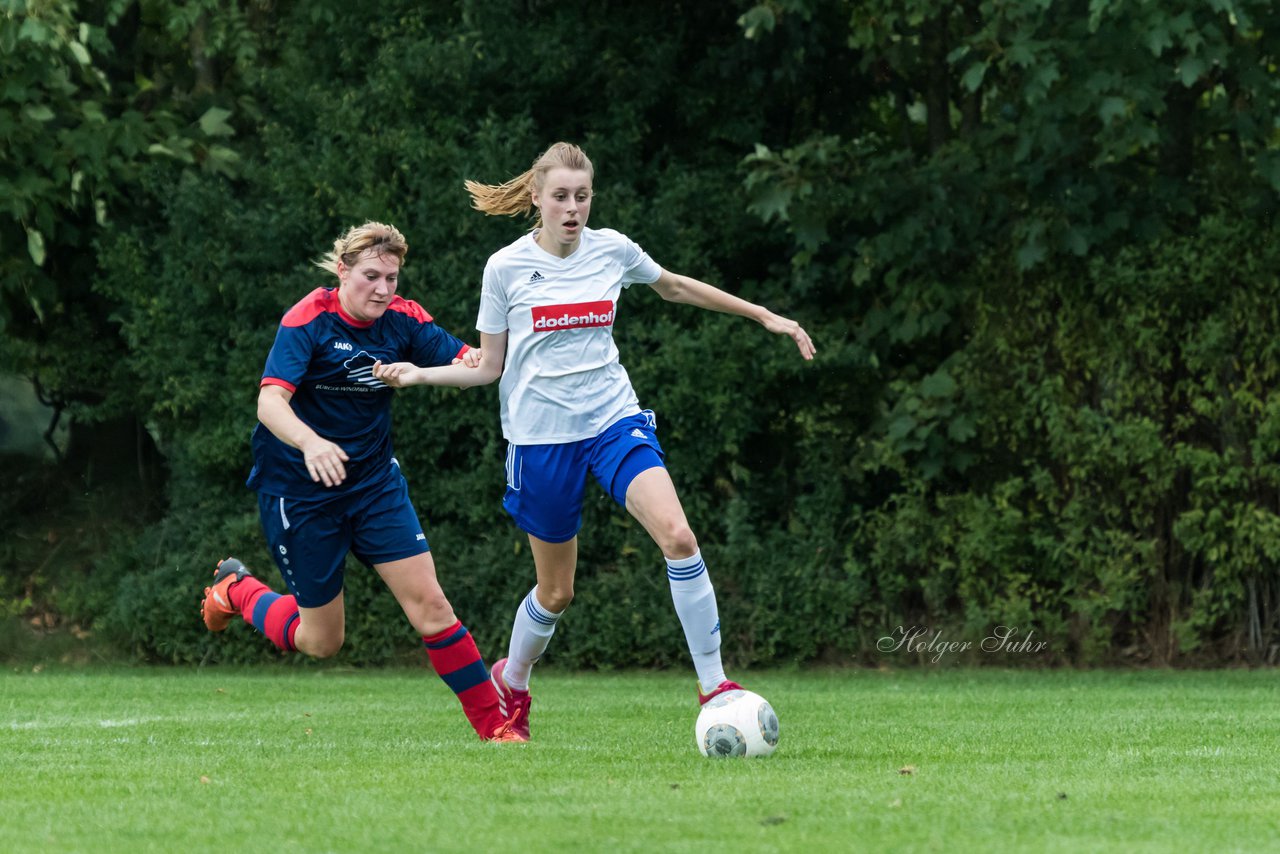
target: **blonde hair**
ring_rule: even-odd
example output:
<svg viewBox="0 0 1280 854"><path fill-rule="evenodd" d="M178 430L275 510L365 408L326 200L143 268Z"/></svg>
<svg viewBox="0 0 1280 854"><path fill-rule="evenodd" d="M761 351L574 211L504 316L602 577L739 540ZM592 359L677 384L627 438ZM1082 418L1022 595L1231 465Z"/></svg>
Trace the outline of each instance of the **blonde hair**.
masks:
<svg viewBox="0 0 1280 854"><path fill-rule="evenodd" d="M465 188L472 198L472 207L489 215L529 215L534 209L531 191L542 189L547 172L556 167L585 171L593 176L594 170L590 160L580 147L566 142L557 142L536 159L530 169L518 176L500 185L489 185L470 180L464 182ZM539 215L536 227L542 224Z"/></svg>
<svg viewBox="0 0 1280 854"><path fill-rule="evenodd" d="M353 267L363 253L370 249L376 249L378 256L389 255L394 257L403 264L408 248L407 242L402 234L393 226L371 221L358 226L351 227L341 236L334 241L333 249L318 260L313 262L315 266L337 275L339 261L348 268Z"/></svg>

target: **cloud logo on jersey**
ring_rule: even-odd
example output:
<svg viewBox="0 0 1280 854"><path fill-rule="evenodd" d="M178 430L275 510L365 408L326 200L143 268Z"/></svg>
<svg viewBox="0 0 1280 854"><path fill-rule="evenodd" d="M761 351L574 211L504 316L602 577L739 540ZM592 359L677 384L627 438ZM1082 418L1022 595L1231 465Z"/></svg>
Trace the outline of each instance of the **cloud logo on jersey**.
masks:
<svg viewBox="0 0 1280 854"><path fill-rule="evenodd" d="M383 382L373 377L372 372L373 365L376 360L365 350L361 350L343 363L343 367L348 369L348 380L372 388L387 388Z"/></svg>
<svg viewBox="0 0 1280 854"><path fill-rule="evenodd" d="M534 332L547 332L596 327L608 327L614 325L615 307L612 301L605 301L533 307L532 312Z"/></svg>

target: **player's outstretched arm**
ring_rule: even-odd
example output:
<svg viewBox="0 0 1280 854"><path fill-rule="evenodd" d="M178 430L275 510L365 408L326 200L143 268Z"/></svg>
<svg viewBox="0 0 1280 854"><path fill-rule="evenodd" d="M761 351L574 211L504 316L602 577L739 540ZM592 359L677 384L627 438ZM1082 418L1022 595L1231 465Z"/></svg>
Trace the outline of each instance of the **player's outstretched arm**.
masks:
<svg viewBox="0 0 1280 854"><path fill-rule="evenodd" d="M675 274L663 269L659 278L652 286L665 300L692 305L705 309L741 316L754 320L771 332L789 337L795 342L803 359L810 360L814 358L816 349L809 335L796 321L780 316L765 308L737 297L711 285L689 277Z"/></svg>
<svg viewBox="0 0 1280 854"><path fill-rule="evenodd" d="M467 357L474 351L464 354L463 360L447 366L435 367L419 367L407 362L386 363L375 362L372 375L392 387L401 388L417 385L427 385L465 387L490 384L501 376L507 341L507 332L497 334L481 333L480 361L472 367Z"/></svg>

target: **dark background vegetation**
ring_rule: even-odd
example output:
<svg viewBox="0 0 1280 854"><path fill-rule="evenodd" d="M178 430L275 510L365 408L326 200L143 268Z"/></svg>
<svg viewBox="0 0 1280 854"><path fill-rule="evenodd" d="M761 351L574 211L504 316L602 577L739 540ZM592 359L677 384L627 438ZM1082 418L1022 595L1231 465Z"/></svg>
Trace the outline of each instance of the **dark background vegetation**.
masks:
<svg viewBox="0 0 1280 854"><path fill-rule="evenodd" d="M1273 220L1280 181L1280 14L1269 0L1057 2L1053 0L676 2L339 2L335 0L6 0L0 9L0 355L70 429L53 462L11 453L0 462L0 655L20 656L35 626L82 648L155 662L262 661L277 655L243 625L211 638L196 611L215 559L234 552L275 583L245 481L257 382L281 312L325 278L309 265L345 227L371 218L398 224L412 244L401 293L423 303L447 329L472 338L483 260L529 225L470 212L462 180L505 181L556 139L582 143L598 167L592 225L626 231L667 268L696 276L802 321L820 347L813 365L749 322L666 304L642 288L626 294L617 340L643 404L657 410L670 465L718 587L728 657L735 665L877 661L876 639L909 625L975 641L1003 624L1048 642L1041 664L1274 663L1280 643L1280 279ZM534 578L526 545L500 509L504 451L493 388L403 392L396 402L397 446L452 602L492 657L504 646L513 609ZM664 666L685 658L656 548L625 514L598 495L587 502L577 599L548 658L570 666ZM350 568L346 662L361 665L413 659L419 645L392 599L367 570Z"/></svg>

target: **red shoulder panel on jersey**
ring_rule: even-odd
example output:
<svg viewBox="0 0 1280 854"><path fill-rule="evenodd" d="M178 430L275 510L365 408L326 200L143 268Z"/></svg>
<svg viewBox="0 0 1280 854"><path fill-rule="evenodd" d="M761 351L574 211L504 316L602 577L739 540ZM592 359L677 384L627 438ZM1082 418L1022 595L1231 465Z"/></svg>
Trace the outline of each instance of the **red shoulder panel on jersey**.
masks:
<svg viewBox="0 0 1280 854"><path fill-rule="evenodd" d="M407 300L399 296L394 296L388 307L390 311L393 310L414 318L421 322L433 322L433 318L418 302L411 300Z"/></svg>
<svg viewBox="0 0 1280 854"><path fill-rule="evenodd" d="M338 311L338 301L335 290L318 287L297 303L285 314L281 321L282 325L289 327L297 327L304 326L323 313Z"/></svg>

